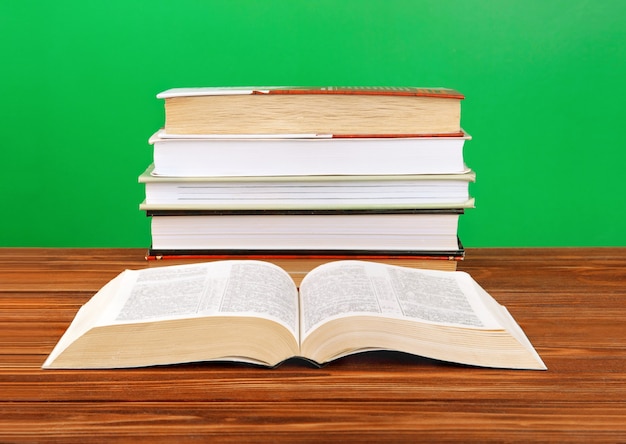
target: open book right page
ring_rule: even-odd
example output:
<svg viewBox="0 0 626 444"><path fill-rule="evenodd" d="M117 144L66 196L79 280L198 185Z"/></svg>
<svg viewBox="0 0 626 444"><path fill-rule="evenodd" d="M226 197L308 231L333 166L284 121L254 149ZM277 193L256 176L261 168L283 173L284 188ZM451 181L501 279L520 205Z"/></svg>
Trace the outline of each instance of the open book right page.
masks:
<svg viewBox="0 0 626 444"><path fill-rule="evenodd" d="M538 367L544 367L540 359L512 317L466 273L416 269L361 261L339 261L320 266L308 274L301 284L301 341L304 354L321 362L369 349L393 349L449 361L497 367L528 367L525 364L516 365L516 355L528 356L528 363L539 362ZM512 349L510 358L497 350L504 347ZM499 363L498 358L508 362Z"/></svg>

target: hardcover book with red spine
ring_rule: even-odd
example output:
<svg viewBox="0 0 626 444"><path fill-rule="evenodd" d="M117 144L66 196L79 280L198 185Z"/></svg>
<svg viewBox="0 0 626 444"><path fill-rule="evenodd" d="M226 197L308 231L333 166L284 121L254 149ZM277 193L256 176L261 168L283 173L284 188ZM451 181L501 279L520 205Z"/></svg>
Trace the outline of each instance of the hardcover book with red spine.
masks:
<svg viewBox="0 0 626 444"><path fill-rule="evenodd" d="M156 96L165 100L165 133L172 137L183 136L272 135L276 136L313 137L322 135L336 137L387 137L446 136L463 135L460 122L460 104L464 97L459 91L447 88L397 87L245 87L223 88L206 87L202 88L175 88L167 90Z"/></svg>

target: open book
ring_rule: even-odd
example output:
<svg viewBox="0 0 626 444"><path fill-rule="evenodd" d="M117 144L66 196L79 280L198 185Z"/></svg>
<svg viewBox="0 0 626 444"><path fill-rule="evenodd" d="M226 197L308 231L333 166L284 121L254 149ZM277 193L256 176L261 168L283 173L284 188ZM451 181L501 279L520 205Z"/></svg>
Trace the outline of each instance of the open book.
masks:
<svg viewBox="0 0 626 444"><path fill-rule="evenodd" d="M170 266L123 272L107 284L83 306L44 364L43 368L121 368L216 360L232 360L274 366L292 357L301 357L320 364L357 352L375 350L395 350L445 361L480 366L525 369L545 369L543 362L521 329L505 308L499 304L466 273L415 269L363 261L340 261L324 264L311 271L303 280L299 290L285 271L271 263L249 260L227 260L216 262Z"/></svg>

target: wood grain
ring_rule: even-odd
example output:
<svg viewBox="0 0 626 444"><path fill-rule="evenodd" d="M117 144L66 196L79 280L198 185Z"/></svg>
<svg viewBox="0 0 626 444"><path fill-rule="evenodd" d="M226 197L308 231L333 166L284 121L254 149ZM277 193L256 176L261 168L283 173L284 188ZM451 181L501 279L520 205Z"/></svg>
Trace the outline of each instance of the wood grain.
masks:
<svg viewBox="0 0 626 444"><path fill-rule="evenodd" d="M42 363L78 310L101 286L125 268L146 268L143 249L0 249L0 442L116 442L139 441L162 442L218 441L229 442L317 442L335 439L364 442L396 441L515 442L542 441L573 442L626 442L626 261L626 248L564 248L560 249L468 249L466 260L458 264L513 313L550 370L544 372L483 369L454 365L391 352L380 352L348 357L320 369L294 359L273 370L234 363L204 363L126 370L40 370Z"/></svg>

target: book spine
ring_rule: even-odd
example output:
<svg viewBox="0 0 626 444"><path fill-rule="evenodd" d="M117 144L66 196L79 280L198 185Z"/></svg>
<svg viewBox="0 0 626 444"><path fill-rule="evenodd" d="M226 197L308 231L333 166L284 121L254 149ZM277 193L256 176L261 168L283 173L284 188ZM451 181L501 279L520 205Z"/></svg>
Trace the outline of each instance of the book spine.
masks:
<svg viewBox="0 0 626 444"><path fill-rule="evenodd" d="M401 96L418 97L428 97L444 99L455 99L460 100L464 99L464 95L454 89L440 88L399 87L337 87L311 88L304 87L300 88L271 88L264 90L253 90L251 94L287 94L291 95L306 94L353 95Z"/></svg>
<svg viewBox="0 0 626 444"><path fill-rule="evenodd" d="M409 134L410 133L402 134L334 134L330 135L330 138L335 139L369 139L384 138L388 139L397 138L399 139L404 138L444 138L457 137L461 138L467 135L462 131L457 132L447 133L431 133L427 134L423 133Z"/></svg>
<svg viewBox="0 0 626 444"><path fill-rule="evenodd" d="M161 210L155 209L149 209L145 210L147 216L246 216L261 216L265 215L270 216L282 215L289 216L328 215L328 216L339 215L357 215L413 214L417 215L422 214L430 215L437 214L464 214L464 208L424 208L420 209L410 208L407 209L400 208L396 209L369 209L313 210L302 210L298 209L292 210L287 209L281 210L251 209L234 210L192 209L165 209Z"/></svg>
<svg viewBox="0 0 626 444"><path fill-rule="evenodd" d="M294 251L287 253L283 250L269 250L256 253L249 250L217 250L213 252L205 250L166 250L149 248L145 256L146 260L187 259L204 259L219 260L238 259L261 260L287 260L306 259L329 260L442 260L462 261L466 252L462 249L453 251L431 252L426 253L422 251L412 254L406 251L399 252L383 251L378 252L366 251L317 251L313 253L309 250L305 251Z"/></svg>

